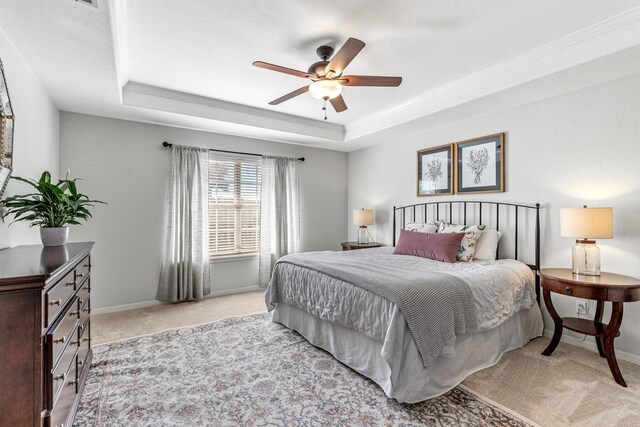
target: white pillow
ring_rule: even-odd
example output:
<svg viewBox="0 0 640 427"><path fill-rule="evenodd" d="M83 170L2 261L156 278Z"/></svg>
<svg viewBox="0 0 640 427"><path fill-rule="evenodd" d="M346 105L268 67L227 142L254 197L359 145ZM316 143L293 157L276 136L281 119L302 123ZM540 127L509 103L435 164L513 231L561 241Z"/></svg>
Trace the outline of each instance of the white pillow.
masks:
<svg viewBox="0 0 640 427"><path fill-rule="evenodd" d="M409 231L424 233L432 233L430 234L436 233L439 227L439 224L433 223L428 223L410 222L406 224L405 229Z"/></svg>
<svg viewBox="0 0 640 427"><path fill-rule="evenodd" d="M499 241L501 237L502 233L496 230L490 229L492 230L484 230L481 235L477 243L474 254L474 260L492 261L496 259L496 253Z"/></svg>

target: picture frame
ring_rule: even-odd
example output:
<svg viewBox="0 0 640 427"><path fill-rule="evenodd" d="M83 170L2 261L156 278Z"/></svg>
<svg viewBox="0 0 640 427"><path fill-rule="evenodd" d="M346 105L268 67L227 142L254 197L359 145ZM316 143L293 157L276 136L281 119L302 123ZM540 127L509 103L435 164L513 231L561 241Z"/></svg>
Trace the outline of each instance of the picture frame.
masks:
<svg viewBox="0 0 640 427"><path fill-rule="evenodd" d="M14 125L15 119L6 82L2 61L0 59L0 197L3 194L13 169L14 135Z"/></svg>
<svg viewBox="0 0 640 427"><path fill-rule="evenodd" d="M417 151L417 196L431 196L452 195L454 191L454 144L447 144L428 148Z"/></svg>
<svg viewBox="0 0 640 427"><path fill-rule="evenodd" d="M456 194L471 194L501 192L505 192L505 132L467 140L455 143L456 163Z"/></svg>

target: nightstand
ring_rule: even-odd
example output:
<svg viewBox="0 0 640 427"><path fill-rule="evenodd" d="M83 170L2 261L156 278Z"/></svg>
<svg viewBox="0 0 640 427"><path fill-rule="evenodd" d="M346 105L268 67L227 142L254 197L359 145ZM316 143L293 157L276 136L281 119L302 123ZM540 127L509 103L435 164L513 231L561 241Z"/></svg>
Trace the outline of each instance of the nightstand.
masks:
<svg viewBox="0 0 640 427"><path fill-rule="evenodd" d="M583 334L595 337L598 350L601 357L606 358L615 381L623 387L627 386L619 369L614 350L614 339L620 335L619 329L622 322L624 302L631 302L640 300L640 279L609 273L603 273L599 276L586 276L574 274L571 269L541 269L538 273L541 278L541 282L545 304L549 313L554 321L555 329L551 342L542 354L549 357L559 344L564 328ZM574 297L596 300L597 304L594 320L571 317L560 317L554 307L551 298L551 292ZM602 322L605 302L611 302L612 306L611 317L608 324Z"/></svg>
<svg viewBox="0 0 640 427"><path fill-rule="evenodd" d="M368 243L348 242L342 242L341 244L343 252L344 251L354 250L361 249L374 248L383 246L382 244L374 242Z"/></svg>

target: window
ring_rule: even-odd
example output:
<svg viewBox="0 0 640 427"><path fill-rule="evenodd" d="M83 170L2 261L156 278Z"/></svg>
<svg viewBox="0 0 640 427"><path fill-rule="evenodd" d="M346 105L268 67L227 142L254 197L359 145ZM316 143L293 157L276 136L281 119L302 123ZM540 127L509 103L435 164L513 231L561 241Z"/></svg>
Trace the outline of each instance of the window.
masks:
<svg viewBox="0 0 640 427"><path fill-rule="evenodd" d="M244 156L228 156L221 154L210 154L209 161L209 197L210 257L246 254L256 254L259 250L260 226L260 199L261 161L260 157Z"/></svg>

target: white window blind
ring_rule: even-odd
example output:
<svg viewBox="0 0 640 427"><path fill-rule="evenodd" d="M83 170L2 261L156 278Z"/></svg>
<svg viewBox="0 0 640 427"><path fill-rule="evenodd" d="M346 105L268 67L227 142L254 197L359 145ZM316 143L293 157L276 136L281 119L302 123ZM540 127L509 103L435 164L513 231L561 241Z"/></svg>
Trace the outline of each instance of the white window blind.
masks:
<svg viewBox="0 0 640 427"><path fill-rule="evenodd" d="M252 156L228 155L211 152L209 156L209 200L210 254L211 258L222 256L259 253L260 219L261 157Z"/></svg>

